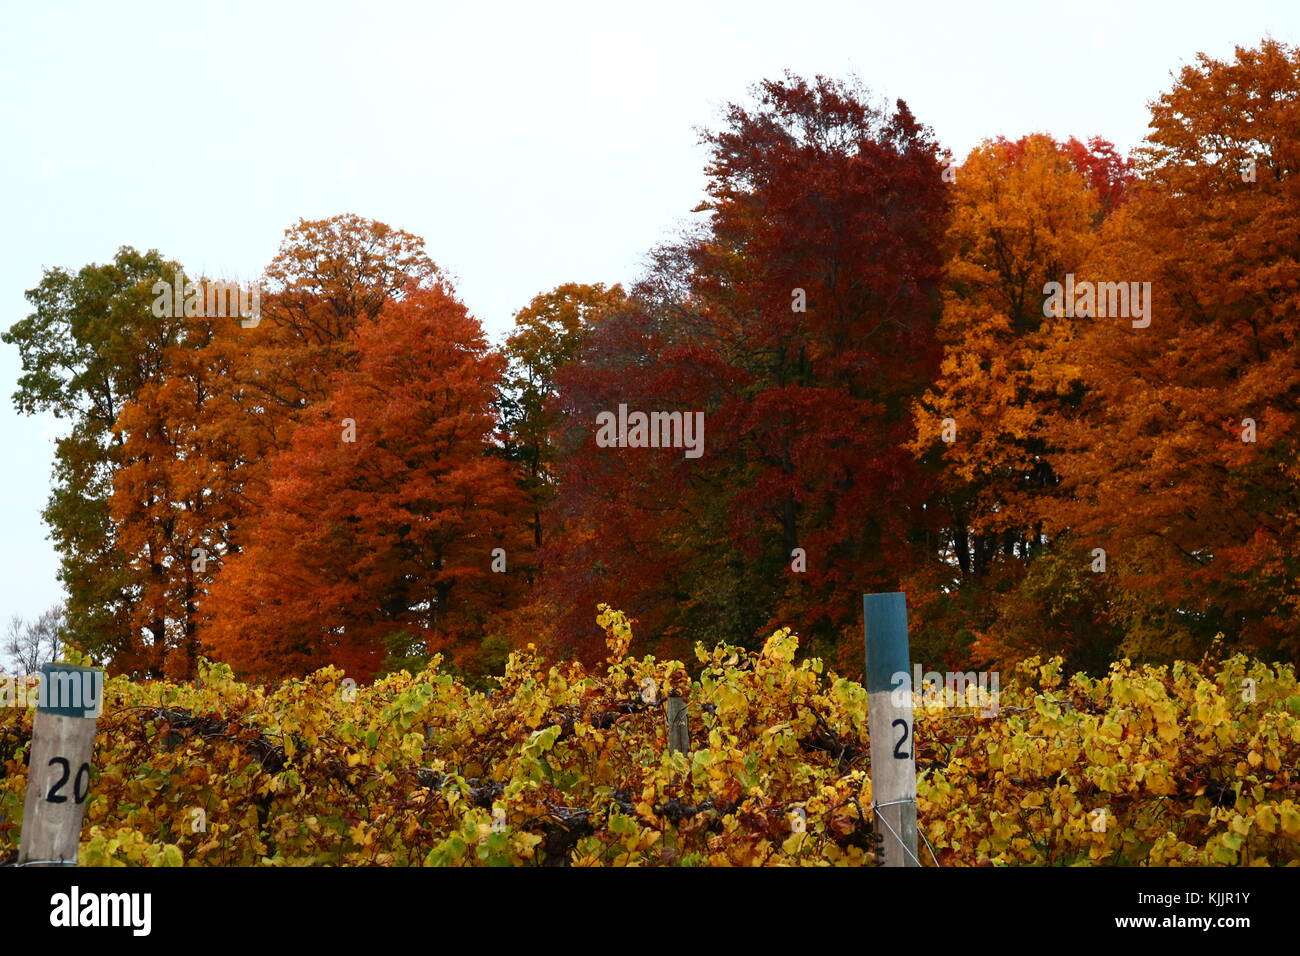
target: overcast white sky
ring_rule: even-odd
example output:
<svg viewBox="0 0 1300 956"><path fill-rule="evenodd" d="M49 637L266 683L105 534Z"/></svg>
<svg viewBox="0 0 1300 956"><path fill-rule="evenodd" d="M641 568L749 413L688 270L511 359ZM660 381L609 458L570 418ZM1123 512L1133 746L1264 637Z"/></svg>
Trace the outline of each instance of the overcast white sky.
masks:
<svg viewBox="0 0 1300 956"><path fill-rule="evenodd" d="M670 236L701 197L704 156L694 132L756 81L782 73L858 75L874 92L903 99L958 157L984 137L1042 130L1058 136L1106 136L1128 151L1146 134L1147 102L1170 85L1170 73L1202 51L1221 58L1266 36L1299 43L1300 3L1278 2L1071 3L783 2L415 3L19 3L9 0L0 19L0 215L0 327L29 314L23 291L39 283L42 268L108 261L120 245L159 249L195 273L253 278L262 270L293 221L353 211L423 236L431 257L456 278L460 295L499 341L518 307L560 282L630 281L649 247ZM8 399L20 370L16 348L0 346L0 623L16 612L31 619L61 597L55 556L39 515L47 498L56 419L18 417Z"/></svg>

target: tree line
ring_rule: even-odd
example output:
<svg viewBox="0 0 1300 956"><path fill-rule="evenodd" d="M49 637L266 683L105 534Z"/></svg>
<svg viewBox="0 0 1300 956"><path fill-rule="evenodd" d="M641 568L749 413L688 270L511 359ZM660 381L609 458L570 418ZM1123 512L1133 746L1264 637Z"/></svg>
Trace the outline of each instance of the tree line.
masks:
<svg viewBox="0 0 1300 956"><path fill-rule="evenodd" d="M1300 50L1269 40L1224 62L1200 55L1152 105L1149 139L1129 158L1104 139L988 138L957 163L902 101L884 105L855 83L790 75L761 83L706 136L708 183L696 226L650 252L643 275L629 286L563 283L522 307L506 340L494 347L417 236L353 214L294 224L262 276L259 321L155 308L157 283L173 284L181 263L124 246L110 263L47 270L27 296L33 311L4 334L24 363L15 406L67 417L46 512L67 596L62 638L129 674L191 677L200 654L225 660L247 677L279 678L334 663L361 677L440 655L470 677L493 669L511 648L532 643L554 655L594 660L604 653L594 609L603 602L633 613L654 653L689 658L695 641L750 645L782 625L849 674L861 669L860 594L906 590L916 657L935 664L1003 662L1047 652L1094 671L1117 658L1199 658L1218 641L1265 654L1296 655L1300 568L1295 421L1300 385L1300 185ZM703 416L701 454L596 439L620 408Z"/></svg>

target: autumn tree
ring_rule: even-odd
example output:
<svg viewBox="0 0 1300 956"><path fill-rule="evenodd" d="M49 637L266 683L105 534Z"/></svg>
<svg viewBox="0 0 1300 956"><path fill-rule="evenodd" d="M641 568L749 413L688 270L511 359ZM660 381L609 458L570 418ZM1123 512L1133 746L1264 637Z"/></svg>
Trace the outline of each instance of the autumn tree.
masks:
<svg viewBox="0 0 1300 956"><path fill-rule="evenodd" d="M946 199L934 142L901 100L891 109L872 103L865 90L821 78L810 82L790 76L758 87L755 107L732 106L726 127L711 137L706 236L689 248L690 288L721 356L745 383L717 408L710 462L725 494L731 539L749 573L739 577L739 598L768 612L759 628L797 619L804 634L829 643L856 627L860 609L844 596L895 587L901 573L918 559L927 520L920 510L927 480L901 446L910 431L909 406L931 377L939 354L934 337L941 262L939 244ZM746 578L756 574L770 583L755 590Z"/></svg>
<svg viewBox="0 0 1300 956"><path fill-rule="evenodd" d="M322 220L302 220L286 231L278 252L265 271L260 320L235 337L216 340L212 363L226 366L234 373L230 385L235 418L227 426L248 433L257 449L242 465L241 492L249 500L260 496L265 475L262 465L276 449L284 448L305 412L327 395L332 374L356 363L355 333L361 321L374 318L388 302L401 299L409 288L422 288L439 281L440 272L424 251L422 238L351 213Z"/></svg>
<svg viewBox="0 0 1300 956"><path fill-rule="evenodd" d="M557 370L557 428L552 434L557 492L544 517L548 531L542 559L542 575L535 601L547 602L559 612L544 619L548 632L543 640L555 653L593 659L602 654L603 642L593 623L596 604L607 602L635 608L642 632L653 636L658 654L688 656L692 641L728 631L734 640L738 617L702 613L698 605L708 593L699 580L701 562L729 547L725 513L703 477L702 458L688 458L684 447L647 447L627 447L595 444L595 423L599 415L617 415L619 410L678 412L683 442L687 416L705 415L704 456L710 439L705 410L718 406L727 387L738 383L712 352L675 339L674 331L658 326L656 309L638 297L608 315L589 333L579 361Z"/></svg>
<svg viewBox="0 0 1300 956"><path fill-rule="evenodd" d="M1041 133L1014 140L992 139L975 148L956 172L947 231L943 316L939 332L944 351L939 376L915 408L916 434L908 446L937 472L938 490L930 505L941 527L936 566L921 569L912 577L914 642L932 656L962 654L973 640L981 654L993 657L1002 645L1000 627L1010 612L1003 606L1020 586L1027 563L1050 546L1042 521L1058 479L1047 458L1056 448L1045 422L1057 409L1078 404L1078 374L1053 352L1052 344L1082 318L1044 316L1044 286L1079 270L1096 241L1096 227L1123 198L1131 177L1128 166L1103 139L1060 143ZM1057 636L1056 622L1043 621L1041 651L1073 655L1080 646L1096 642L1097 634ZM1045 566L1036 577L1031 605L1046 610L1053 602L1042 602Z"/></svg>
<svg viewBox="0 0 1300 956"><path fill-rule="evenodd" d="M532 503L532 528L535 548L540 549L543 543L542 514L554 491L553 463L556 452L551 438L557 424L555 376L558 370L574 361L589 330L612 312L624 306L627 297L620 284L607 289L603 284L588 285L567 283L537 296L515 316L514 329L506 341L504 351L511 365L502 396L502 415L509 456L522 464L526 490Z"/></svg>
<svg viewBox="0 0 1300 956"><path fill-rule="evenodd" d="M1150 283L1146 318L1098 317L1080 324L1078 336L1060 343L1060 361L1078 367L1087 390L1080 409L1057 423L1063 450L1051 462L1064 480L1056 520L1108 554L1108 571L1128 595L1126 652L1158 657L1194 655L1218 633L1256 647L1293 653L1300 649L1292 622L1300 603L1300 499L1297 495L1296 409L1300 407L1300 310L1300 266L1296 254L1300 215L1300 50L1269 40L1225 62L1201 55L1153 105L1149 140L1136 156L1143 181L1108 225L1083 278L1103 282Z"/></svg>
<svg viewBox="0 0 1300 956"><path fill-rule="evenodd" d="M925 477L901 445L910 431L909 404L933 375L944 189L934 143L901 101L893 110L871 104L862 91L824 78L809 81L791 76L756 87L754 103L730 107L724 128L705 137L711 152L705 222L698 234L657 253L655 269L638 288L638 303L591 334L581 362L562 374L561 402L570 431L557 508L564 520L581 524L585 552L562 561L557 591L591 574L594 560L602 561L612 587L639 592L623 603L661 634L748 641L771 619L798 620L805 635L831 640L856 624L858 609L847 595L896 585L899 569L916 559ZM681 449L600 448L594 442L593 415L619 407L703 412L707 425L703 457L686 459Z"/></svg>
<svg viewBox="0 0 1300 956"><path fill-rule="evenodd" d="M919 452L940 452L944 470L944 506L953 519L949 552L962 576L981 577L999 552L1021 557L1045 543L1036 499L1056 482L1045 457L1050 442L1039 423L1058 405L1076 400L1077 381L1048 348L1079 317L1044 317L1044 286L1078 270L1097 240L1093 226L1103 208L1102 197L1074 164L1069 149L1038 133L1014 142L994 139L974 149L957 174L946 238L948 256L940 336L945 350L940 375L916 409L918 436L911 446Z"/></svg>
<svg viewBox="0 0 1300 956"><path fill-rule="evenodd" d="M13 398L19 412L49 411L70 421L70 430L56 442L53 489L43 514L60 557L60 578L67 593L65 640L96 655L120 660L128 670L145 659L140 655L146 641L133 626L145 576L121 545L109 508L114 476L122 460L122 437L113 428L124 406L162 372L165 351L174 343L184 319L154 315L155 283L171 281L180 267L153 250L143 253L123 246L110 263L88 265L74 273L61 268L46 269L39 285L25 294L35 311L0 336L7 343L17 345L24 370Z"/></svg>
<svg viewBox="0 0 1300 956"><path fill-rule="evenodd" d="M1092 136L1085 143L1073 137L1058 146L1075 170L1082 175L1097 197L1099 207L1096 214L1097 225L1116 210L1127 198L1129 189L1135 180L1135 170L1131 159L1122 155L1114 144L1098 136ZM1023 137L1015 144L1023 148L1030 137Z"/></svg>
<svg viewBox="0 0 1300 956"><path fill-rule="evenodd" d="M209 315L203 293L213 285L202 278L194 283L201 296L160 354L157 373L123 406L113 428L121 448L110 509L128 565L141 583L128 621L146 640L130 667L184 678L191 675L199 642L199 604L226 557L239 551L245 522L266 492L266 461L287 445L301 418L327 394L330 374L355 362L357 322L375 316L383 304L438 276L418 237L351 214L318 221L301 221L287 232L278 254L267 269L256 315Z"/></svg>
<svg viewBox="0 0 1300 956"><path fill-rule="evenodd" d="M360 679L376 674L394 637L423 645L429 652L446 651L461 665L473 660L486 612L508 600L519 578L509 575L509 562L527 554L524 500L511 465L496 453L492 407L505 359L489 350L481 329L442 281L422 289L412 287L372 318L358 317L356 367L337 371L328 385L329 396L300 424L288 446L271 463L269 492L259 506L244 551L229 559L203 608L211 620L205 638L213 654L249 674L268 677L303 673L332 662ZM504 551L504 574L492 569Z"/></svg>
<svg viewBox="0 0 1300 956"><path fill-rule="evenodd" d="M198 604L223 556L231 549L230 531L246 507L240 491L241 468L256 459L260 449L249 429L228 427L239 420L241 411L231 387L244 321L239 316L189 316L173 343L164 350L161 373L122 408L113 430L121 443L110 506L120 545L142 585L130 619L137 633L150 634L149 646L134 666L180 679L193 676L198 650Z"/></svg>

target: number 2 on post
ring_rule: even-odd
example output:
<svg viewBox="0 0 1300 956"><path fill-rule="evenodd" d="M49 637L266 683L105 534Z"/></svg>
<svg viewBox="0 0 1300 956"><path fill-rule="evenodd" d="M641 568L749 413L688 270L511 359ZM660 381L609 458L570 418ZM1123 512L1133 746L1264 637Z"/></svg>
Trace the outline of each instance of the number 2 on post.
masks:
<svg viewBox="0 0 1300 956"><path fill-rule="evenodd" d="M893 752L893 756L897 759L910 759L910 752L900 750L907 741L909 733L907 721L901 718L896 718L891 723L891 727L901 726L902 730L902 734L900 738L896 743Z"/></svg>

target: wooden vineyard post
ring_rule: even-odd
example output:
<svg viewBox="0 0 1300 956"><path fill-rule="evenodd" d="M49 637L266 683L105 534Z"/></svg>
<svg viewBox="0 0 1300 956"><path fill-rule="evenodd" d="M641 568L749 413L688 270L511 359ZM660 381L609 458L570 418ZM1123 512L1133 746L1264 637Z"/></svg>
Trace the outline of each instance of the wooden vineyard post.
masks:
<svg viewBox="0 0 1300 956"><path fill-rule="evenodd" d="M676 696L668 696L666 700L666 712L669 741L669 748L671 752L687 753L689 748L689 733L687 721L687 708L685 700Z"/></svg>
<svg viewBox="0 0 1300 956"><path fill-rule="evenodd" d="M18 865L75 865L84 811L90 784L90 767L97 719L102 709L104 671L99 669L59 663L42 666L37 709L34 715L28 765L28 779L18 861Z"/></svg>
<svg viewBox="0 0 1300 956"><path fill-rule="evenodd" d="M917 866L916 781L913 712L905 595L900 592L864 594L864 623L874 825L883 866Z"/></svg>

